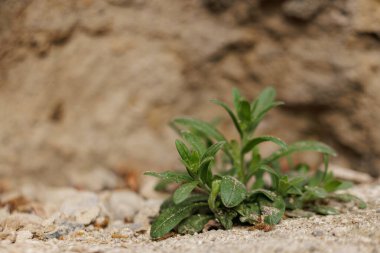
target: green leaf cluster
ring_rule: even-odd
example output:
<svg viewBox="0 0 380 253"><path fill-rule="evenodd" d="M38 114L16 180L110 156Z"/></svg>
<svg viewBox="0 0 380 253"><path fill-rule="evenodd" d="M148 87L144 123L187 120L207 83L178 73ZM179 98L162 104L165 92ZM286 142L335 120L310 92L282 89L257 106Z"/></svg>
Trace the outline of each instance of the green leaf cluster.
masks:
<svg viewBox="0 0 380 253"><path fill-rule="evenodd" d="M220 106L226 111L235 127L239 136L238 140L228 140L212 123L190 118L177 118L171 123L181 135L181 140L176 140L175 144L182 163L187 172L180 172L168 171L159 173L155 172L149 172L145 174L161 178L160 186L175 183L179 184L172 197L163 203L159 214L153 222L151 230L151 238L156 239L162 237L167 233L174 230L181 234L201 232L205 224L211 220L216 220L226 229L230 229L235 223L242 223L254 225L263 223L273 225L279 223L286 212L292 217L307 217L315 213L324 215L340 213L338 210L328 205L330 199L339 202L353 201L360 208L365 208L365 202L352 195L335 193L348 187L352 184L335 179L332 173L328 171L329 156L336 156L335 151L327 145L317 141L300 141L289 145L277 137L269 136L254 136L255 131L266 114L272 109L284 103L275 100L276 94L274 88L267 88L261 92L257 98L250 102L236 89L233 90L233 109L220 100L211 100L215 104ZM312 171L307 164L297 164L291 163L291 169L285 173L281 168L279 160L284 159L292 160L292 154L306 151L312 151L322 153L324 164L323 170ZM261 157L260 144L264 142L271 142L278 146L278 150L266 157Z"/></svg>

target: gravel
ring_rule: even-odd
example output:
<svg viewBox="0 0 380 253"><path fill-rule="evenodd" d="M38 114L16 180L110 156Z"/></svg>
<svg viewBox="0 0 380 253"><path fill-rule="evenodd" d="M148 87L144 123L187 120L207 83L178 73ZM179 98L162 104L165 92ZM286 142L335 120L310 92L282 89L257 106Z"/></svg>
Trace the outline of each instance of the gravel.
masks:
<svg viewBox="0 0 380 253"><path fill-rule="evenodd" d="M99 252L109 252L114 253L123 252L173 252L177 253L186 252L221 252L340 252L344 253L357 252L365 252L376 253L380 247L380 183L374 183L357 186L349 191L367 200L368 208L363 210L351 208L344 214L332 216L313 216L309 218L285 219L270 232L265 232L258 230L253 230L249 227L236 227L230 231L214 230L199 234L182 236L178 235L159 241L152 241L149 237L149 221L151 216L157 213L161 200L144 199L131 192L110 191L95 193L64 189L43 190L44 197L36 196L30 200L29 205L35 205L34 200L46 200L39 203L42 208L47 207L47 211L40 211L41 215L15 212L11 213L5 208L0 209L0 252ZM109 198L103 198L104 194L117 196L120 200L120 210L116 212L109 210ZM56 194L64 200L60 203L52 201L55 196L46 197L47 193ZM133 221L124 221L121 209L128 217L134 213ZM129 200L124 200L122 196L133 196L134 201L127 205ZM95 219L102 220L103 228L96 225ZM86 212L92 208L98 208L96 212ZM65 199L63 192L70 192ZM118 208L116 201L111 208Z"/></svg>

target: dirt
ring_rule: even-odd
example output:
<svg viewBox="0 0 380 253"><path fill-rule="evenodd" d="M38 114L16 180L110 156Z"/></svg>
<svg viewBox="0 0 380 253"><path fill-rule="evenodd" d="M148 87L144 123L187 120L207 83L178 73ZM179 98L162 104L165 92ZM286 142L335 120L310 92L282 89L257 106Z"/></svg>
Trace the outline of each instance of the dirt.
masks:
<svg viewBox="0 0 380 253"><path fill-rule="evenodd" d="M212 230L204 233L183 236L174 234L169 238L158 241L152 241L149 236L149 223L150 217L156 214L162 199L144 199L127 190L108 191L95 193L78 191L68 188L47 188L43 195L39 191L29 191L29 200L34 199L31 203L36 204L35 200L39 198L40 210L39 215L16 212L5 215L4 207L1 212L0 252L162 252L173 252L177 253L186 252L295 252L362 252L377 253L380 245L380 182L356 186L349 191L367 200L368 208L363 210L352 207L345 213L339 215L323 216L314 216L310 218L293 218L285 219L271 231L267 232L256 230L251 227L236 227L229 231L221 230ZM116 214L118 209L128 212L127 208L133 214L129 221L124 220ZM115 193L114 198L120 197L115 205L110 208L107 196ZM91 207L102 207L96 212L90 212ZM80 200L80 204L73 199L74 195ZM8 194L8 199L12 199L12 194ZM108 217L106 222L100 218ZM30 190L34 186L25 186ZM3 193L2 202L6 199ZM131 198L135 198L132 205ZM85 220L82 216L90 218ZM22 205L26 205L25 200ZM127 202L131 203L123 206Z"/></svg>

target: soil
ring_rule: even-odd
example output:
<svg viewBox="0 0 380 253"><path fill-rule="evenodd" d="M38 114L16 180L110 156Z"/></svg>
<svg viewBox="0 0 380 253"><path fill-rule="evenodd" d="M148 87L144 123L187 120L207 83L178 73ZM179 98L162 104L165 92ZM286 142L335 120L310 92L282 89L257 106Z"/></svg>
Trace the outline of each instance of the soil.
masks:
<svg viewBox="0 0 380 253"><path fill-rule="evenodd" d="M97 193L80 191L68 188L46 188L42 192L43 186L25 186L22 194L27 195L22 202L16 193L2 195L2 202L13 199L14 212L10 214L2 208L0 222L2 228L0 246L0 252L164 252L198 252L344 252L362 252L377 253L380 247L380 182L355 186L350 191L367 201L368 208L363 210L351 206L345 214L326 216L314 216L310 218L297 218L285 219L271 231L267 232L256 230L251 227L236 227L230 231L220 230L212 230L204 233L183 236L174 234L169 238L158 241L152 241L149 237L149 220L157 211L162 199L145 199L134 193L127 190L102 191ZM34 214L25 213L25 208L29 205L35 208ZM122 220L118 212L132 215Z"/></svg>

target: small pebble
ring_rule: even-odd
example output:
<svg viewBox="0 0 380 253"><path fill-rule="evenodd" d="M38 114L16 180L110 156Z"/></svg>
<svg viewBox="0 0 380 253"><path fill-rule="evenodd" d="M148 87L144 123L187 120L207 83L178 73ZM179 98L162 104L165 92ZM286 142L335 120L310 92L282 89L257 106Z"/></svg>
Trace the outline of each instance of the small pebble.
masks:
<svg viewBox="0 0 380 253"><path fill-rule="evenodd" d="M25 230L21 230L23 231L18 231L16 237L16 241L24 241L30 239L32 239L33 236L32 232Z"/></svg>
<svg viewBox="0 0 380 253"><path fill-rule="evenodd" d="M323 231L319 230L316 230L312 232L312 235L318 237L318 236L322 236L323 235Z"/></svg>

